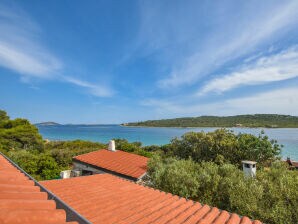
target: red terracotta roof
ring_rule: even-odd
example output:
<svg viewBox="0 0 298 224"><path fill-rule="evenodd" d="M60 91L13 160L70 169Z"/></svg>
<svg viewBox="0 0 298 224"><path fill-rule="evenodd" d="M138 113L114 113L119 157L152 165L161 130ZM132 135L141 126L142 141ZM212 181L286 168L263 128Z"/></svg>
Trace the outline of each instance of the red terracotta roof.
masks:
<svg viewBox="0 0 298 224"><path fill-rule="evenodd" d="M291 161L292 165L293 166L297 168L298 168L298 162L296 161Z"/></svg>
<svg viewBox="0 0 298 224"><path fill-rule="evenodd" d="M48 200L48 194L40 191L40 187L35 185L34 181L32 180L9 162L6 158L0 155L0 223L11 223L16 224L18 223L27 224L43 223L48 224L53 223L58 224L66 223L66 214L63 209L56 209L56 204L54 200Z"/></svg>
<svg viewBox="0 0 298 224"><path fill-rule="evenodd" d="M283 161L288 164L288 165L293 167L298 168L298 161L293 161L288 158L289 159Z"/></svg>
<svg viewBox="0 0 298 224"><path fill-rule="evenodd" d="M48 188L90 221L93 223L101 223L108 224L112 223L123 224L128 224L132 223L139 224L153 223L160 224L166 223L171 224L185 223L192 224L196 223L201 224L262 224L258 221L252 221L246 217L241 217L236 214L231 214L213 207L189 200L167 193L140 185L134 183L108 174L99 174L95 175L59 180L44 181L40 183Z"/></svg>
<svg viewBox="0 0 298 224"><path fill-rule="evenodd" d="M118 173L124 175L135 178L139 178L146 173L147 169L147 164L148 158L146 157L130 153L119 150L115 151L115 152L104 149L92 152L74 157L74 159L91 165Z"/></svg>

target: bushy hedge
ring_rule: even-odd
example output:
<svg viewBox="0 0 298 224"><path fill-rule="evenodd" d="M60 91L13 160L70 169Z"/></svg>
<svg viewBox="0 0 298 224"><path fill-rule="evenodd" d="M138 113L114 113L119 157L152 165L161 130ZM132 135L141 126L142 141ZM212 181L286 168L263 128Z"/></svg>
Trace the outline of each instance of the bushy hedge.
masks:
<svg viewBox="0 0 298 224"><path fill-rule="evenodd" d="M180 138L173 139L170 144L159 146L142 146L140 142L131 143L124 139L116 139L116 148L125 151L149 157L153 157L148 164L149 170L148 184L159 189L189 198L233 212L250 217L254 219L259 219L266 223L272 224L281 223L285 224L298 223L298 172L288 170L283 163L279 162L281 146L274 140L270 140L262 133L258 136L247 134L235 134L231 131L223 129L208 133L200 132L196 133L192 132L187 133ZM0 150L6 154L26 171L39 180L58 178L60 170L69 169L71 165L72 157L78 155L108 147L106 144L78 140L74 141L44 142L38 132L37 128L24 119L10 120L5 111L0 111ZM241 160L254 160L258 162L257 178L253 179L244 177L240 168Z"/></svg>
<svg viewBox="0 0 298 224"><path fill-rule="evenodd" d="M148 185L159 189L168 192L214 206L233 212L253 218L261 220L265 223L280 224L280 223L287 224L298 223L298 190L298 172L288 170L284 163L280 162L274 162L270 168L266 170L257 170L257 178L248 178L244 176L242 171L235 166L227 163L219 165L212 162L205 162L197 163L190 159L186 160L181 160L173 158L162 158L159 156L154 156L150 161L148 165L149 169L148 173L149 175Z"/></svg>
<svg viewBox="0 0 298 224"><path fill-rule="evenodd" d="M116 149L124 151L147 157L151 157L153 154L149 151L142 147L142 143L140 142L128 142L128 140L124 139L114 139L115 141Z"/></svg>
<svg viewBox="0 0 298 224"><path fill-rule="evenodd" d="M106 145L101 143L92 142L79 140L75 140L73 141L56 141L45 143L45 151L47 151L54 159L59 165L61 169L69 169L71 164L72 164L72 159L73 157L78 155L83 154L101 149L106 148Z"/></svg>
<svg viewBox="0 0 298 224"><path fill-rule="evenodd" d="M38 131L38 130L35 126L31 125L29 121L25 119L19 119L21 118L11 120L4 110L0 110L0 150L5 152L11 149L19 150L22 149L30 150L31 149L42 151L43 149L43 141L41 136Z"/></svg>
<svg viewBox="0 0 298 224"><path fill-rule="evenodd" d="M12 160L28 173L36 179L38 180L42 180L53 179L59 178L59 174L61 170L61 168L52 156L48 153L43 153L34 151L26 150L12 150L7 153L8 157Z"/></svg>
<svg viewBox="0 0 298 224"><path fill-rule="evenodd" d="M281 147L275 140L271 140L262 132L257 136L249 134L235 134L233 131L225 129L219 129L212 132L189 132L185 134L180 138L174 138L168 146L166 153L171 156L175 156L182 159L186 159L190 158L197 162L209 161L214 162L231 163L240 166L241 164L241 160L250 160L257 161L259 166L269 166L274 161L280 158Z"/></svg>

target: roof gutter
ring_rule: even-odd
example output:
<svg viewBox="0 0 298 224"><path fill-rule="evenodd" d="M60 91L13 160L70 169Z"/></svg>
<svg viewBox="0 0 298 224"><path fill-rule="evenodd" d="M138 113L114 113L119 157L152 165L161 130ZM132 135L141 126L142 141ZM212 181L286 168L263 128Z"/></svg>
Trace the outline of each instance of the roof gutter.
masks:
<svg viewBox="0 0 298 224"><path fill-rule="evenodd" d="M78 222L80 224L91 224L91 222L84 217L63 201L60 198L50 191L43 186L31 176L15 163L5 155L1 152L0 153L0 154L6 159L15 167L23 173L31 180L36 184L34 185L40 187L41 191L47 193L49 201L50 200L54 200L56 203L56 208L65 210L66 214L66 220L67 222L74 221Z"/></svg>

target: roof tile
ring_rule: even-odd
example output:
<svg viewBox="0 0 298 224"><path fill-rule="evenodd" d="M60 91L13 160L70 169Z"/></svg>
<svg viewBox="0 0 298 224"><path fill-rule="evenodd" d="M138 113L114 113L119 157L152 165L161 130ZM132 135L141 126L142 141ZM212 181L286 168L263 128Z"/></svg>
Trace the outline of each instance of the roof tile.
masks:
<svg viewBox="0 0 298 224"><path fill-rule="evenodd" d="M40 191L40 187L35 185L34 181L30 180L27 176L15 167L4 157L0 154L0 223L19 224L17 223L28 224L42 223L49 224L54 223L52 224L66 223L66 214L64 210L60 209L56 209L56 203L52 200L48 200L48 194Z"/></svg>
<svg viewBox="0 0 298 224"><path fill-rule="evenodd" d="M134 178L139 178L146 173L147 169L147 164L148 158L146 157L130 153L119 150L115 151L111 151L104 149L92 152L74 157L74 160L92 165L101 168L115 172L124 175Z"/></svg>
<svg viewBox="0 0 298 224"><path fill-rule="evenodd" d="M129 224L133 223L137 224L154 223L162 224L167 223L171 224L186 223L192 224L196 223L205 224L262 224L258 221L253 221L246 217L241 217L236 214L232 214L207 205L202 206L200 203L189 200L137 184L133 182L125 180L109 174L99 174L95 175L59 180L44 181L40 183L46 187L81 214L85 216L91 223L106 223Z"/></svg>

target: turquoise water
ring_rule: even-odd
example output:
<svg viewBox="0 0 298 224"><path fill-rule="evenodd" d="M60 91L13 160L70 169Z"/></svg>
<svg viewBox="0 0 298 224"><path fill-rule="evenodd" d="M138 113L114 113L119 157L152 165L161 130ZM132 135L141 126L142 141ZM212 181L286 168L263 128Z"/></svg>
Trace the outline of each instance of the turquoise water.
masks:
<svg viewBox="0 0 298 224"><path fill-rule="evenodd" d="M125 127L117 125L63 125L59 126L38 126L40 132L45 139L54 140L71 140L78 139L102 142L107 142L111 139L116 138L123 138L132 141L139 141L143 143L143 145L154 145L152 144L160 145L168 143L174 137L179 137L186 132L193 131L202 131L209 132L218 128L163 128ZM266 135L267 135L272 139L278 140L279 144L283 144L284 146L282 154L285 159L288 155L294 160L298 160L298 128L283 128L279 129L253 128L230 128L237 133L242 132L242 133L259 134L261 130L264 130Z"/></svg>

